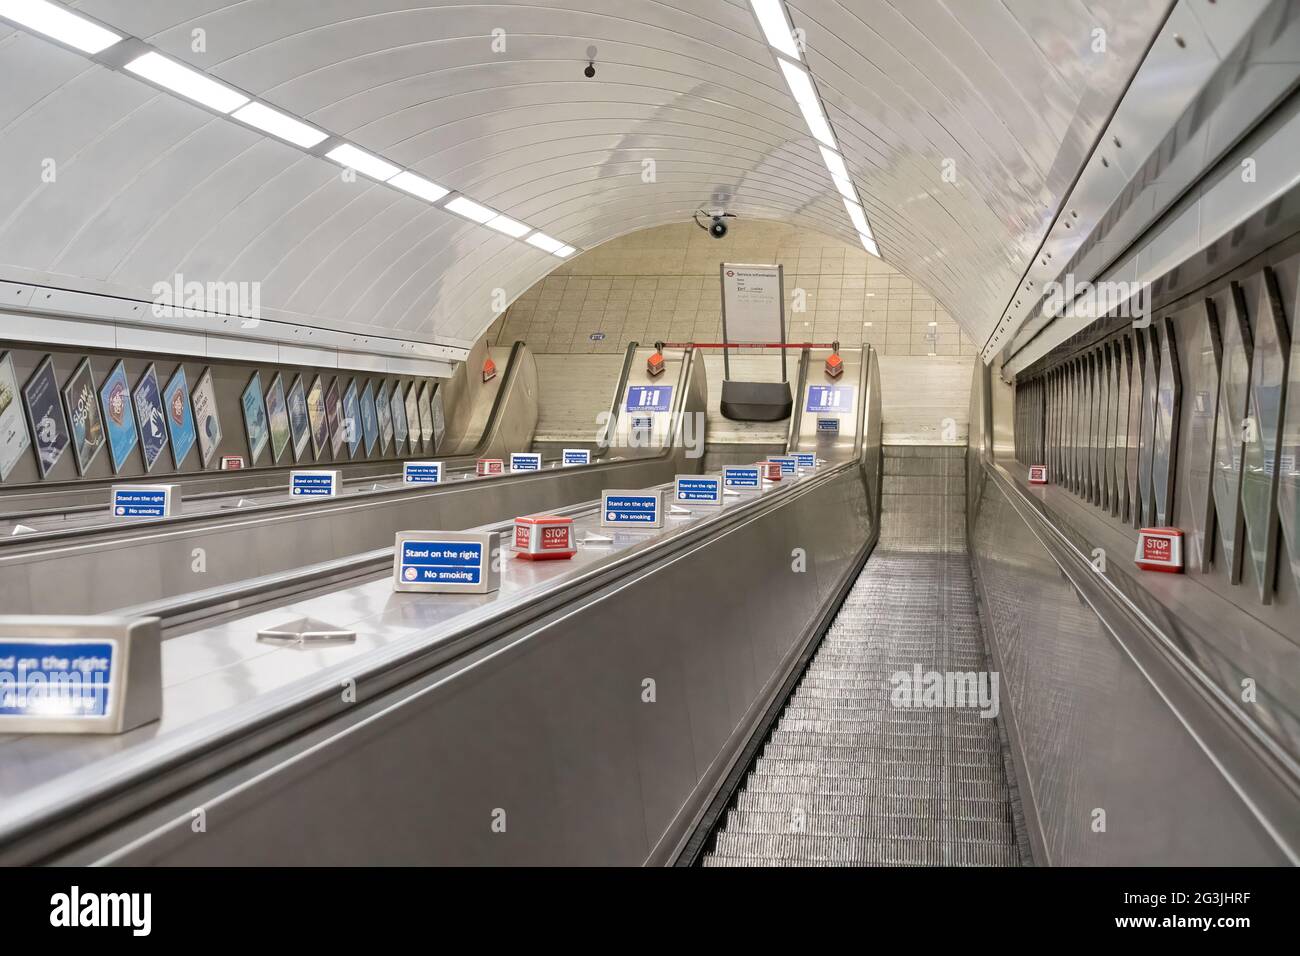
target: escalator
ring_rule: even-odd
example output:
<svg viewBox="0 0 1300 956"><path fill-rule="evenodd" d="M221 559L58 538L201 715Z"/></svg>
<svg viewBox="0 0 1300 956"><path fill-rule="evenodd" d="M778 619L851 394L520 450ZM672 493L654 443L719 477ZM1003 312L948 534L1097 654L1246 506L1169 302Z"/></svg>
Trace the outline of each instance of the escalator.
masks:
<svg viewBox="0 0 1300 956"><path fill-rule="evenodd" d="M1017 830L999 725L976 706L929 706L914 693L895 700L907 687L893 675L940 674L991 672L978 618L966 540L965 448L885 446L879 541L766 738L703 858L704 866L792 865L1015 865L1028 860Z"/></svg>

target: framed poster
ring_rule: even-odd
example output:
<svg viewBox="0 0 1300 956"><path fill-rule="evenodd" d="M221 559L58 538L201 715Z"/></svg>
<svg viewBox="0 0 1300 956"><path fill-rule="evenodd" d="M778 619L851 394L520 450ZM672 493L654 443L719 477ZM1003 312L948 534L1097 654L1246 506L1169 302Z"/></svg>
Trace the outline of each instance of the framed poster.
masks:
<svg viewBox="0 0 1300 956"><path fill-rule="evenodd" d="M301 460L310 439L310 428L305 394L302 377L297 376L287 395L287 410L293 446L294 460Z"/></svg>
<svg viewBox="0 0 1300 956"><path fill-rule="evenodd" d="M365 455L370 457L377 442L379 431L373 391L373 383L368 381L361 396L361 415L362 427L365 443Z"/></svg>
<svg viewBox="0 0 1300 956"><path fill-rule="evenodd" d="M133 392L142 453L147 471L151 471L169 443L165 415L162 405L161 391L154 366L151 362Z"/></svg>
<svg viewBox="0 0 1300 956"><path fill-rule="evenodd" d="M405 404L400 384L395 381L390 401L391 405L391 414L396 442L396 448L399 453L408 436L408 424L405 409Z"/></svg>
<svg viewBox="0 0 1300 956"><path fill-rule="evenodd" d="M132 409L124 364L120 359L100 388L100 399L106 425L113 471L118 474L137 444L138 438L134 413Z"/></svg>
<svg viewBox="0 0 1300 956"><path fill-rule="evenodd" d="M164 388L162 395L170 437L172 456L175 468L180 469L196 442L196 430L195 421L190 402L187 378L182 364L176 370Z"/></svg>
<svg viewBox="0 0 1300 956"><path fill-rule="evenodd" d="M343 428L344 436L349 448L349 457L355 457L359 446L362 440L362 427L357 386L354 378L349 384L343 399Z"/></svg>
<svg viewBox="0 0 1300 956"><path fill-rule="evenodd" d="M291 432L284 388L281 374L277 372L266 394L266 404L270 439L273 461L278 463L290 442Z"/></svg>
<svg viewBox="0 0 1300 956"><path fill-rule="evenodd" d="M0 359L0 480L6 479L31 442L19 400L19 394L11 353L5 353Z"/></svg>
<svg viewBox="0 0 1300 956"><path fill-rule="evenodd" d="M324 388L321 377L317 376L307 393L307 406L313 447L315 455L318 459L326 447L329 439L329 425L326 410Z"/></svg>
<svg viewBox="0 0 1300 956"><path fill-rule="evenodd" d="M64 399L69 415L72 445L79 473L84 476L92 463L106 443L103 421L96 396L95 385L90 360L85 358L63 388Z"/></svg>
<svg viewBox="0 0 1300 956"><path fill-rule="evenodd" d="M202 372L191 397L201 460L204 469L208 466L219 446L222 438L222 430L217 408L212 372L210 366Z"/></svg>
<svg viewBox="0 0 1300 956"><path fill-rule="evenodd" d="M70 443L68 424L64 412L51 356L47 355L41 362L23 387L23 401L31 428L41 479L45 478L58 463Z"/></svg>
<svg viewBox="0 0 1300 956"><path fill-rule="evenodd" d="M343 416L339 385L340 380L336 377L325 394L326 410L330 436L332 456L337 459L344 441L343 430Z"/></svg>
<svg viewBox="0 0 1300 956"><path fill-rule="evenodd" d="M413 382L407 390L405 401L405 414L409 431L411 452L414 452L424 436L420 418L418 399L418 384Z"/></svg>
<svg viewBox="0 0 1300 956"><path fill-rule="evenodd" d="M388 383L381 383L375 397L375 403L379 429L381 453L386 454L393 435L393 426L389 401Z"/></svg>
<svg viewBox="0 0 1300 956"><path fill-rule="evenodd" d="M250 464L255 466L261 454L269 443L269 432L266 415L265 404L260 372L255 372L241 395L241 402L247 438L250 451Z"/></svg>

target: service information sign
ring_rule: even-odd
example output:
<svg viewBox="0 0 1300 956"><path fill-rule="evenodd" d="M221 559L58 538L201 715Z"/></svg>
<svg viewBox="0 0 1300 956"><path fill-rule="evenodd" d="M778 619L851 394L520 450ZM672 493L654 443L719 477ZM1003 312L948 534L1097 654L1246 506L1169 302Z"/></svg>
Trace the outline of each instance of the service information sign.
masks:
<svg viewBox="0 0 1300 956"><path fill-rule="evenodd" d="M399 592L484 593L497 590L499 586L499 568L493 560L493 533L426 531L410 531L397 533L394 557L394 590Z"/></svg>
<svg viewBox="0 0 1300 956"><path fill-rule="evenodd" d="M816 453L795 453L793 456L801 470L815 470L816 466Z"/></svg>
<svg viewBox="0 0 1300 956"><path fill-rule="evenodd" d="M293 470L291 474L290 495L299 498L312 497L335 497L341 481L341 472L336 470Z"/></svg>
<svg viewBox="0 0 1300 956"><path fill-rule="evenodd" d="M680 475L676 477L674 499L676 503L681 504L716 506L722 504L722 478L718 476Z"/></svg>
<svg viewBox="0 0 1300 956"><path fill-rule="evenodd" d="M796 474L798 466L797 458L790 456L770 456L768 461L779 465L783 476Z"/></svg>
<svg viewBox="0 0 1300 956"><path fill-rule="evenodd" d="M664 519L664 491L623 491L605 491L602 495L602 527L625 527L662 528Z"/></svg>
<svg viewBox="0 0 1300 956"><path fill-rule="evenodd" d="M840 430L839 418L827 417L818 417L816 421L816 431L821 434L828 435L837 435Z"/></svg>
<svg viewBox="0 0 1300 956"><path fill-rule="evenodd" d="M846 414L853 412L855 398L855 387L851 385L809 385L807 393L806 411L812 413L823 413ZM821 423L819 418L819 431Z"/></svg>
<svg viewBox="0 0 1300 956"><path fill-rule="evenodd" d="M179 510L180 498L179 485L116 485L111 487L111 510L114 518L157 518L170 517Z"/></svg>
<svg viewBox="0 0 1300 956"><path fill-rule="evenodd" d="M668 385L644 386L628 386L626 401L626 411L631 412L669 412L671 407L673 387Z"/></svg>
<svg viewBox="0 0 1300 956"><path fill-rule="evenodd" d="M761 475L760 470L757 466L725 467L723 474L723 483L725 488L740 491L756 491L761 490Z"/></svg>
<svg viewBox="0 0 1300 956"><path fill-rule="evenodd" d="M403 468L403 484L440 484L443 479L443 463L439 461L405 461Z"/></svg>
<svg viewBox="0 0 1300 956"><path fill-rule="evenodd" d="M727 341L739 342L778 342L783 340L783 320L782 273L780 265L723 263L721 267L722 301Z"/></svg>
<svg viewBox="0 0 1300 956"><path fill-rule="evenodd" d="M591 464L591 452L587 449L563 449L562 454L562 466L567 467L585 465Z"/></svg>
<svg viewBox="0 0 1300 956"><path fill-rule="evenodd" d="M510 457L510 467L512 472L529 472L541 470L542 456L537 453L512 453Z"/></svg>

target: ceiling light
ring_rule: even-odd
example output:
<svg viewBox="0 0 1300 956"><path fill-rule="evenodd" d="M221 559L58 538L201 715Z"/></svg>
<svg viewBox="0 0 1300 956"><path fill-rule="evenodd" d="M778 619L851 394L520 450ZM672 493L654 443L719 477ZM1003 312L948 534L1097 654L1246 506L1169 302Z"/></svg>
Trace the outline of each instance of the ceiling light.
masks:
<svg viewBox="0 0 1300 956"><path fill-rule="evenodd" d="M34 31L71 46L88 54L96 54L120 41L121 36L45 0L0 0L0 15Z"/></svg>
<svg viewBox="0 0 1300 956"><path fill-rule="evenodd" d="M531 227L508 217L504 215L498 215L486 223L487 226L514 238L520 238L531 231Z"/></svg>
<svg viewBox="0 0 1300 956"><path fill-rule="evenodd" d="M350 144L343 144L326 153L328 158L343 166L354 169L371 178L384 182L390 180L400 171L398 167L387 162Z"/></svg>
<svg viewBox="0 0 1300 956"><path fill-rule="evenodd" d="M409 171L405 171L390 180L389 184L430 202L436 202L448 194L449 190Z"/></svg>
<svg viewBox="0 0 1300 956"><path fill-rule="evenodd" d="M464 196L460 196L446 204L445 209L479 224L484 224L500 215L494 211L471 200Z"/></svg>
<svg viewBox="0 0 1300 956"><path fill-rule="evenodd" d="M864 213L862 207L856 203L851 201L845 200L844 204L850 219L858 232L865 234L870 235L871 231Z"/></svg>
<svg viewBox="0 0 1300 956"><path fill-rule="evenodd" d="M823 146L819 146L824 162L830 172L834 176L839 176L845 179L851 179L845 163L841 155Z"/></svg>
<svg viewBox="0 0 1300 956"><path fill-rule="evenodd" d="M864 248L868 253L878 258L881 258L879 250L874 240L866 235L859 235Z"/></svg>
<svg viewBox="0 0 1300 956"><path fill-rule="evenodd" d="M814 138L824 145L835 149L836 142L822 109L820 100L809 73L786 60L780 58L779 62L791 92L797 103Z"/></svg>
<svg viewBox="0 0 1300 956"><path fill-rule="evenodd" d="M564 245L554 253L557 257L566 258L571 255L576 251L575 248L569 245Z"/></svg>
<svg viewBox="0 0 1300 956"><path fill-rule="evenodd" d="M768 43L782 53L796 60L800 60L800 52L794 37L793 30L786 16L784 0L749 0Z"/></svg>
<svg viewBox="0 0 1300 956"><path fill-rule="evenodd" d="M305 149L310 149L326 139L329 135L309 125L260 103L253 102L239 109L233 114L233 118L286 141Z"/></svg>
<svg viewBox="0 0 1300 956"><path fill-rule="evenodd" d="M530 244L548 253L556 253L562 248L564 248L564 244L557 240L541 232L536 232L528 237L526 241Z"/></svg>
<svg viewBox="0 0 1300 956"><path fill-rule="evenodd" d="M840 177L836 175L832 175L832 179L836 187L847 201L857 202L857 196L853 184L848 180Z"/></svg>
<svg viewBox="0 0 1300 956"><path fill-rule="evenodd" d="M214 80L200 72L182 65L155 52L150 52L126 64L125 69L171 91L226 115L250 101L248 97Z"/></svg>

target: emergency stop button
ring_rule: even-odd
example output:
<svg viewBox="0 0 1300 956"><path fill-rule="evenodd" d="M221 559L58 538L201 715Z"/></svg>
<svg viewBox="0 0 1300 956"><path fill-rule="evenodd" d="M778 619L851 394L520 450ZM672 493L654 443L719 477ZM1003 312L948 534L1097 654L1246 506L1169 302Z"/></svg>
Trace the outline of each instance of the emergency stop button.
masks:
<svg viewBox="0 0 1300 956"><path fill-rule="evenodd" d="M568 559L577 554L573 535L572 518L546 515L517 517L515 521L514 549L520 559L533 560Z"/></svg>

